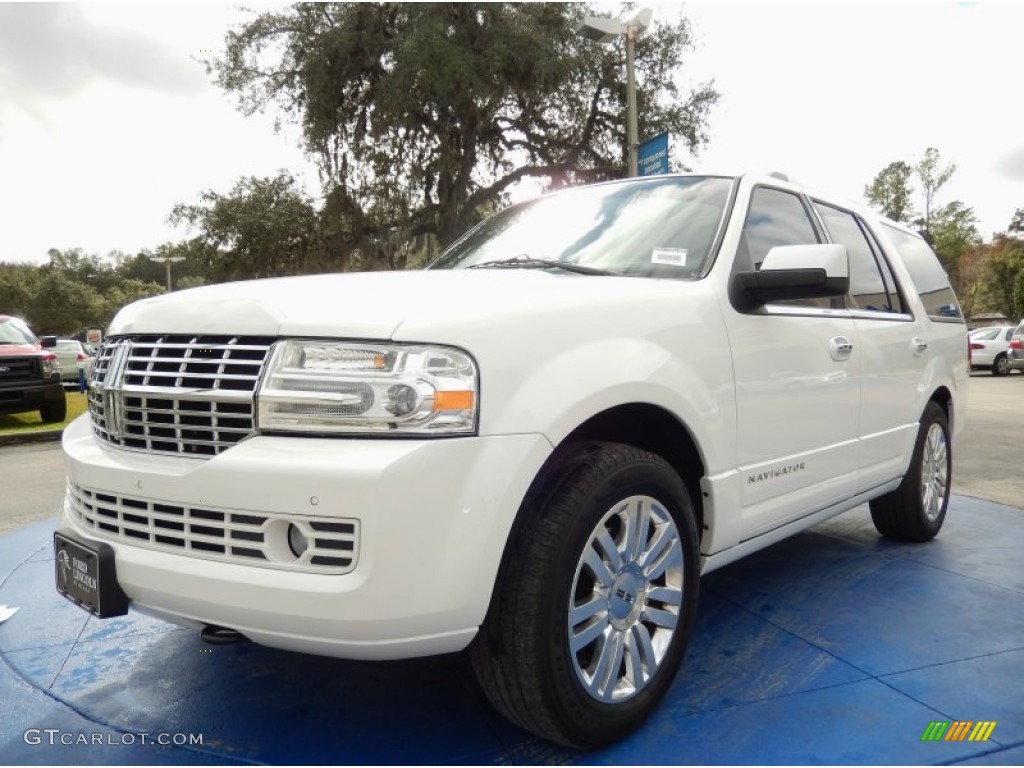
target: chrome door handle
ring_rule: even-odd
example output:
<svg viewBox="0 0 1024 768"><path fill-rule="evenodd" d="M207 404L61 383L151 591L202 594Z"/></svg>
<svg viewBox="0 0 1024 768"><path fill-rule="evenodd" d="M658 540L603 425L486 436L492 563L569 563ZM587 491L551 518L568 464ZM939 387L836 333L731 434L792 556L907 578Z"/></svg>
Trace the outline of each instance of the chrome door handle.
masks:
<svg viewBox="0 0 1024 768"><path fill-rule="evenodd" d="M850 358L853 350L853 343L843 336L836 336L829 340L829 350L831 358L836 362L844 361Z"/></svg>
<svg viewBox="0 0 1024 768"><path fill-rule="evenodd" d="M920 355L926 351L928 347L928 342L919 337L914 337L911 341L911 347L915 356Z"/></svg>

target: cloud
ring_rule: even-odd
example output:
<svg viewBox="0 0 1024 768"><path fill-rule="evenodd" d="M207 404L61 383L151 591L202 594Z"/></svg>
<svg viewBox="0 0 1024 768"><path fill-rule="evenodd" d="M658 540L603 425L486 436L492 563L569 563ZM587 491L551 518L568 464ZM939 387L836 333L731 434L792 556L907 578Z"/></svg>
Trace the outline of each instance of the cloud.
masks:
<svg viewBox="0 0 1024 768"><path fill-rule="evenodd" d="M185 95L198 92L204 87L205 77L201 69L186 53L173 50L156 38L98 24L86 16L79 5L58 3L0 3L0 92L4 93L7 106L15 105L35 116L45 104L74 96L96 81L168 93Z"/></svg>
<svg viewBox="0 0 1024 768"><path fill-rule="evenodd" d="M997 173L1013 181L1024 181L1024 145L1020 145L1004 155L997 163L995 169Z"/></svg>

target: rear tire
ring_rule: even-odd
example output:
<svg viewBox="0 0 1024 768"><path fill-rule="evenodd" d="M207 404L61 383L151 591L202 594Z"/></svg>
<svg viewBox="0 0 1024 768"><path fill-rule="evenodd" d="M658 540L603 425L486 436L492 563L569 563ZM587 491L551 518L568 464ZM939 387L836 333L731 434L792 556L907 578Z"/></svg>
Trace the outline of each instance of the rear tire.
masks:
<svg viewBox="0 0 1024 768"><path fill-rule="evenodd" d="M1009 374L1011 370L1008 359L1006 354L1000 354L995 359L992 366L992 372L993 376L1003 376Z"/></svg>
<svg viewBox="0 0 1024 768"><path fill-rule="evenodd" d="M615 742L643 722L671 685L689 639L698 593L698 543L694 512L687 489L675 471L657 455L623 444L585 443L575 447L531 491L510 536L487 617L470 651L477 678L493 706L517 725L550 740L583 750Z"/></svg>
<svg viewBox="0 0 1024 768"><path fill-rule="evenodd" d="M911 464L899 487L893 491L870 502L871 516L877 531L884 536L905 541L922 542L932 539L942 527L948 506L951 482L952 458L948 422L945 412L937 403L930 401L926 407L921 420Z"/></svg>

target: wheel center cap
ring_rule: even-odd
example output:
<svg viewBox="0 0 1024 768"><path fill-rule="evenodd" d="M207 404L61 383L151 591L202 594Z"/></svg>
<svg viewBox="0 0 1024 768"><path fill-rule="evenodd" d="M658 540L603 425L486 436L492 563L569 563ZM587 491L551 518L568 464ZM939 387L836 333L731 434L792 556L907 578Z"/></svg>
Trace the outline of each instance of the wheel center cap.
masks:
<svg viewBox="0 0 1024 768"><path fill-rule="evenodd" d="M626 629L634 623L643 606L643 596L645 588L645 580L639 567L632 563L623 567L614 580L608 594L609 606L609 615L613 626L618 629Z"/></svg>

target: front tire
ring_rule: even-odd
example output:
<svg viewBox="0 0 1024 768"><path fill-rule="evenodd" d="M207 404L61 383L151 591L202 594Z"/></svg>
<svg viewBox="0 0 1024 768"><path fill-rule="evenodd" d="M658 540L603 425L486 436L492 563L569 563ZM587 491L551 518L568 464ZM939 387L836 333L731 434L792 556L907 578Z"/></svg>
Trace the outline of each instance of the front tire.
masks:
<svg viewBox="0 0 1024 768"><path fill-rule="evenodd" d="M43 406L40 410L40 415L43 422L47 424L61 423L65 421L67 408L66 400L62 391L61 398L57 401Z"/></svg>
<svg viewBox="0 0 1024 768"><path fill-rule="evenodd" d="M478 680L492 704L515 724L553 741L581 749L593 748L616 741L643 722L669 688L688 644L698 593L698 543L694 512L687 489L678 475L662 458L631 446L608 443L587 443L574 447L532 490L510 537L486 620L470 650Z"/></svg>
<svg viewBox="0 0 1024 768"><path fill-rule="evenodd" d="M911 464L899 487L893 491L870 502L871 516L877 531L884 536L905 541L922 542L932 539L942 527L948 506L951 481L952 460L949 427L945 412L935 401L929 401L923 414Z"/></svg>

